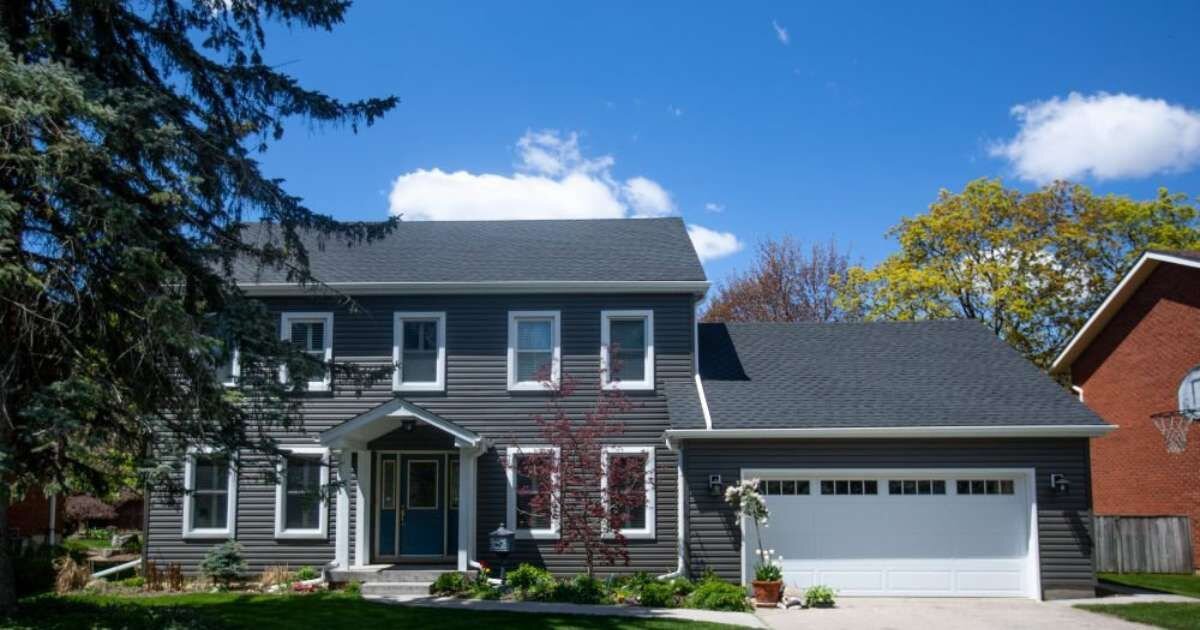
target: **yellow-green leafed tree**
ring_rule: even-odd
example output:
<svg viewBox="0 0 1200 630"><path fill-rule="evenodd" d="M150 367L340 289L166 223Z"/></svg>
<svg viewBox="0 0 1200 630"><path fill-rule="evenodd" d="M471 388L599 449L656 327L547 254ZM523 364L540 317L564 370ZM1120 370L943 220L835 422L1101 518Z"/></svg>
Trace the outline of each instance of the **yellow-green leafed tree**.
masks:
<svg viewBox="0 0 1200 630"><path fill-rule="evenodd" d="M1082 185L1058 182L1031 193L1005 187L1000 180L981 179L970 182L961 192L941 191L926 213L904 219L889 231L901 249L873 268L853 267L838 281L840 305L848 312L870 319L908 319L977 318L1039 366L1045 366L1117 282L1131 263L1146 249L1187 250L1200 248L1200 223L1197 205L1185 195L1160 190L1157 198L1141 201L1114 195L1098 196Z"/></svg>

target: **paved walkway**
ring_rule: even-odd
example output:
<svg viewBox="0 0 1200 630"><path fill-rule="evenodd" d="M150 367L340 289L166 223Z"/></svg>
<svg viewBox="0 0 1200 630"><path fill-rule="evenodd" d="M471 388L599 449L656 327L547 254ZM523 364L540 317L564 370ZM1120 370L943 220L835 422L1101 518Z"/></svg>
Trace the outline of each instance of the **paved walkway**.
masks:
<svg viewBox="0 0 1200 630"><path fill-rule="evenodd" d="M667 619L701 621L754 628L767 628L764 622L751 613L726 612L685 609L646 608L634 606L580 605L574 604L475 600L414 595L410 596L363 596L369 600L402 605L488 611L518 612L544 614L610 616L656 619Z"/></svg>
<svg viewBox="0 0 1200 630"><path fill-rule="evenodd" d="M1147 600L1135 595L1136 600L1120 597L1058 602L1042 602L1020 599L842 598L835 609L778 609L760 610L758 614L770 627L778 629L806 629L953 630L996 630L1018 628L1033 630L1064 630L1085 629L1108 630L1145 630L1148 626L1128 622L1118 618L1072 608L1076 603L1131 603L1135 601L1198 601L1188 598Z"/></svg>

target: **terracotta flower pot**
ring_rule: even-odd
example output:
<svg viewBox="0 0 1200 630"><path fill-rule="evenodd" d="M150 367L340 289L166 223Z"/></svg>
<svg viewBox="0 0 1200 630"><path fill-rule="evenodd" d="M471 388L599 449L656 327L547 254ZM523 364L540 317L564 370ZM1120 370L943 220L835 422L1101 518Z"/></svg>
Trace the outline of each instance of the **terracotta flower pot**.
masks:
<svg viewBox="0 0 1200 630"><path fill-rule="evenodd" d="M783 585L783 581L767 581L753 580L752 582L755 604L759 607L773 607L777 605L781 597Z"/></svg>

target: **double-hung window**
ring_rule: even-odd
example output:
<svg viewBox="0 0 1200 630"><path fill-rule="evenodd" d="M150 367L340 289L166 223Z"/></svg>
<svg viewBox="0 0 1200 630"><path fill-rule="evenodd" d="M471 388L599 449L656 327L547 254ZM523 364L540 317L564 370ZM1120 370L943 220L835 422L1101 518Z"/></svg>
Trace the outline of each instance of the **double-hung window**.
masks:
<svg viewBox="0 0 1200 630"><path fill-rule="evenodd" d="M297 349L311 357L316 365L327 365L332 359L333 313L308 313L288 312L281 315L281 338L295 345ZM328 368L315 367L306 385L309 391L329 391L331 376ZM281 368L281 380L286 382L288 377L286 366Z"/></svg>
<svg viewBox="0 0 1200 630"><path fill-rule="evenodd" d="M550 495L557 483L558 449L553 447L514 447L509 448L507 454L507 477L508 485L507 518L508 528L514 530L518 538L557 538L559 534L559 516L557 512L556 498Z"/></svg>
<svg viewBox="0 0 1200 630"><path fill-rule="evenodd" d="M394 314L394 336L393 359L396 366L393 378L393 391L443 391L445 384L445 327L446 317L444 312L399 312Z"/></svg>
<svg viewBox="0 0 1200 630"><path fill-rule="evenodd" d="M280 449L286 452L277 468L275 537L281 539L326 538L328 527L328 513L326 497L329 472L329 450L321 447L301 446L291 447L285 446Z"/></svg>
<svg viewBox="0 0 1200 630"><path fill-rule="evenodd" d="M607 389L640 390L654 390L654 323L652 310L606 310L601 312L601 377L603 386Z"/></svg>
<svg viewBox="0 0 1200 630"><path fill-rule="evenodd" d="M183 538L228 538L234 536L234 523L237 501L237 473L233 462L227 457L207 448L193 448L188 451L185 460L184 481L185 493L183 509Z"/></svg>
<svg viewBox="0 0 1200 630"><path fill-rule="evenodd" d="M509 334L507 354L508 372L508 390L543 390L548 382L551 387L557 387L560 379L561 339L560 313L556 311L511 311L509 315Z"/></svg>
<svg viewBox="0 0 1200 630"><path fill-rule="evenodd" d="M654 448L649 446L609 446L602 451L602 465L603 473L601 477L602 500L606 512L617 521L620 534L630 539L653 539L655 534Z"/></svg>

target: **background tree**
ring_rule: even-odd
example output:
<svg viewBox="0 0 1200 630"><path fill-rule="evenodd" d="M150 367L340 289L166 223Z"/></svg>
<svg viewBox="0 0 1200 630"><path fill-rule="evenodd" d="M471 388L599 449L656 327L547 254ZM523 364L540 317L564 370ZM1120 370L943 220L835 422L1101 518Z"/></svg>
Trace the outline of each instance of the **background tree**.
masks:
<svg viewBox="0 0 1200 630"><path fill-rule="evenodd" d="M838 282L840 307L873 319L904 319L971 318L980 320L1038 365L1046 366L1103 299L1138 256L1146 249L1193 249L1200 246L1197 206L1184 195L1161 190L1155 199L1140 201L1117 195L1096 196L1087 187L1059 182L1029 193L1003 186L999 180L982 179L970 182L961 192L942 191L926 213L902 220L888 235L897 238L901 249L873 268L852 267Z"/></svg>
<svg viewBox="0 0 1200 630"><path fill-rule="evenodd" d="M100 496L107 494L109 453L142 453L150 432L157 431L155 462L190 445L207 444L226 452L249 449L276 454L271 430L299 421L289 391L323 366L278 340L277 323L238 289L231 276L234 265L285 268L290 280L319 285L308 269L306 247L367 241L385 235L395 222L344 224L313 211L260 170L253 154L283 136L285 120L292 116L316 124L368 125L397 104L394 97L345 102L308 89L263 59L264 20L290 27L330 29L341 21L349 3L336 0L220 0L119 2L115 0L4 0L0 9L0 614L15 605L6 512L10 487L36 484L58 489L68 477ZM239 392L222 387L217 371L239 347L243 374ZM248 234L243 222L253 219L274 227ZM291 383L279 384L275 367L287 364ZM153 478L166 479L160 466Z"/></svg>
<svg viewBox="0 0 1200 630"><path fill-rule="evenodd" d="M824 322L845 320L852 316L837 303L838 290L831 281L835 278L844 277L850 265L850 255L831 240L827 243L813 243L807 249L788 236L780 240L768 239L759 244L756 257L748 272L731 274L705 309L701 319L705 321L803 321Z"/></svg>
<svg viewBox="0 0 1200 630"><path fill-rule="evenodd" d="M623 533L633 512L646 507L647 487L645 460L632 457L604 457L604 447L617 441L624 433L624 426L615 416L631 409L633 405L620 390L600 390L594 407L574 418L565 402L578 391L578 384L570 375L564 374L558 387L549 387L552 395L548 413L535 416L544 445L556 450L557 455L533 451L517 459L512 472L517 477L518 518L558 519L560 531L555 543L556 553L578 550L582 553L587 575L593 576L596 564L628 564L627 539Z"/></svg>

